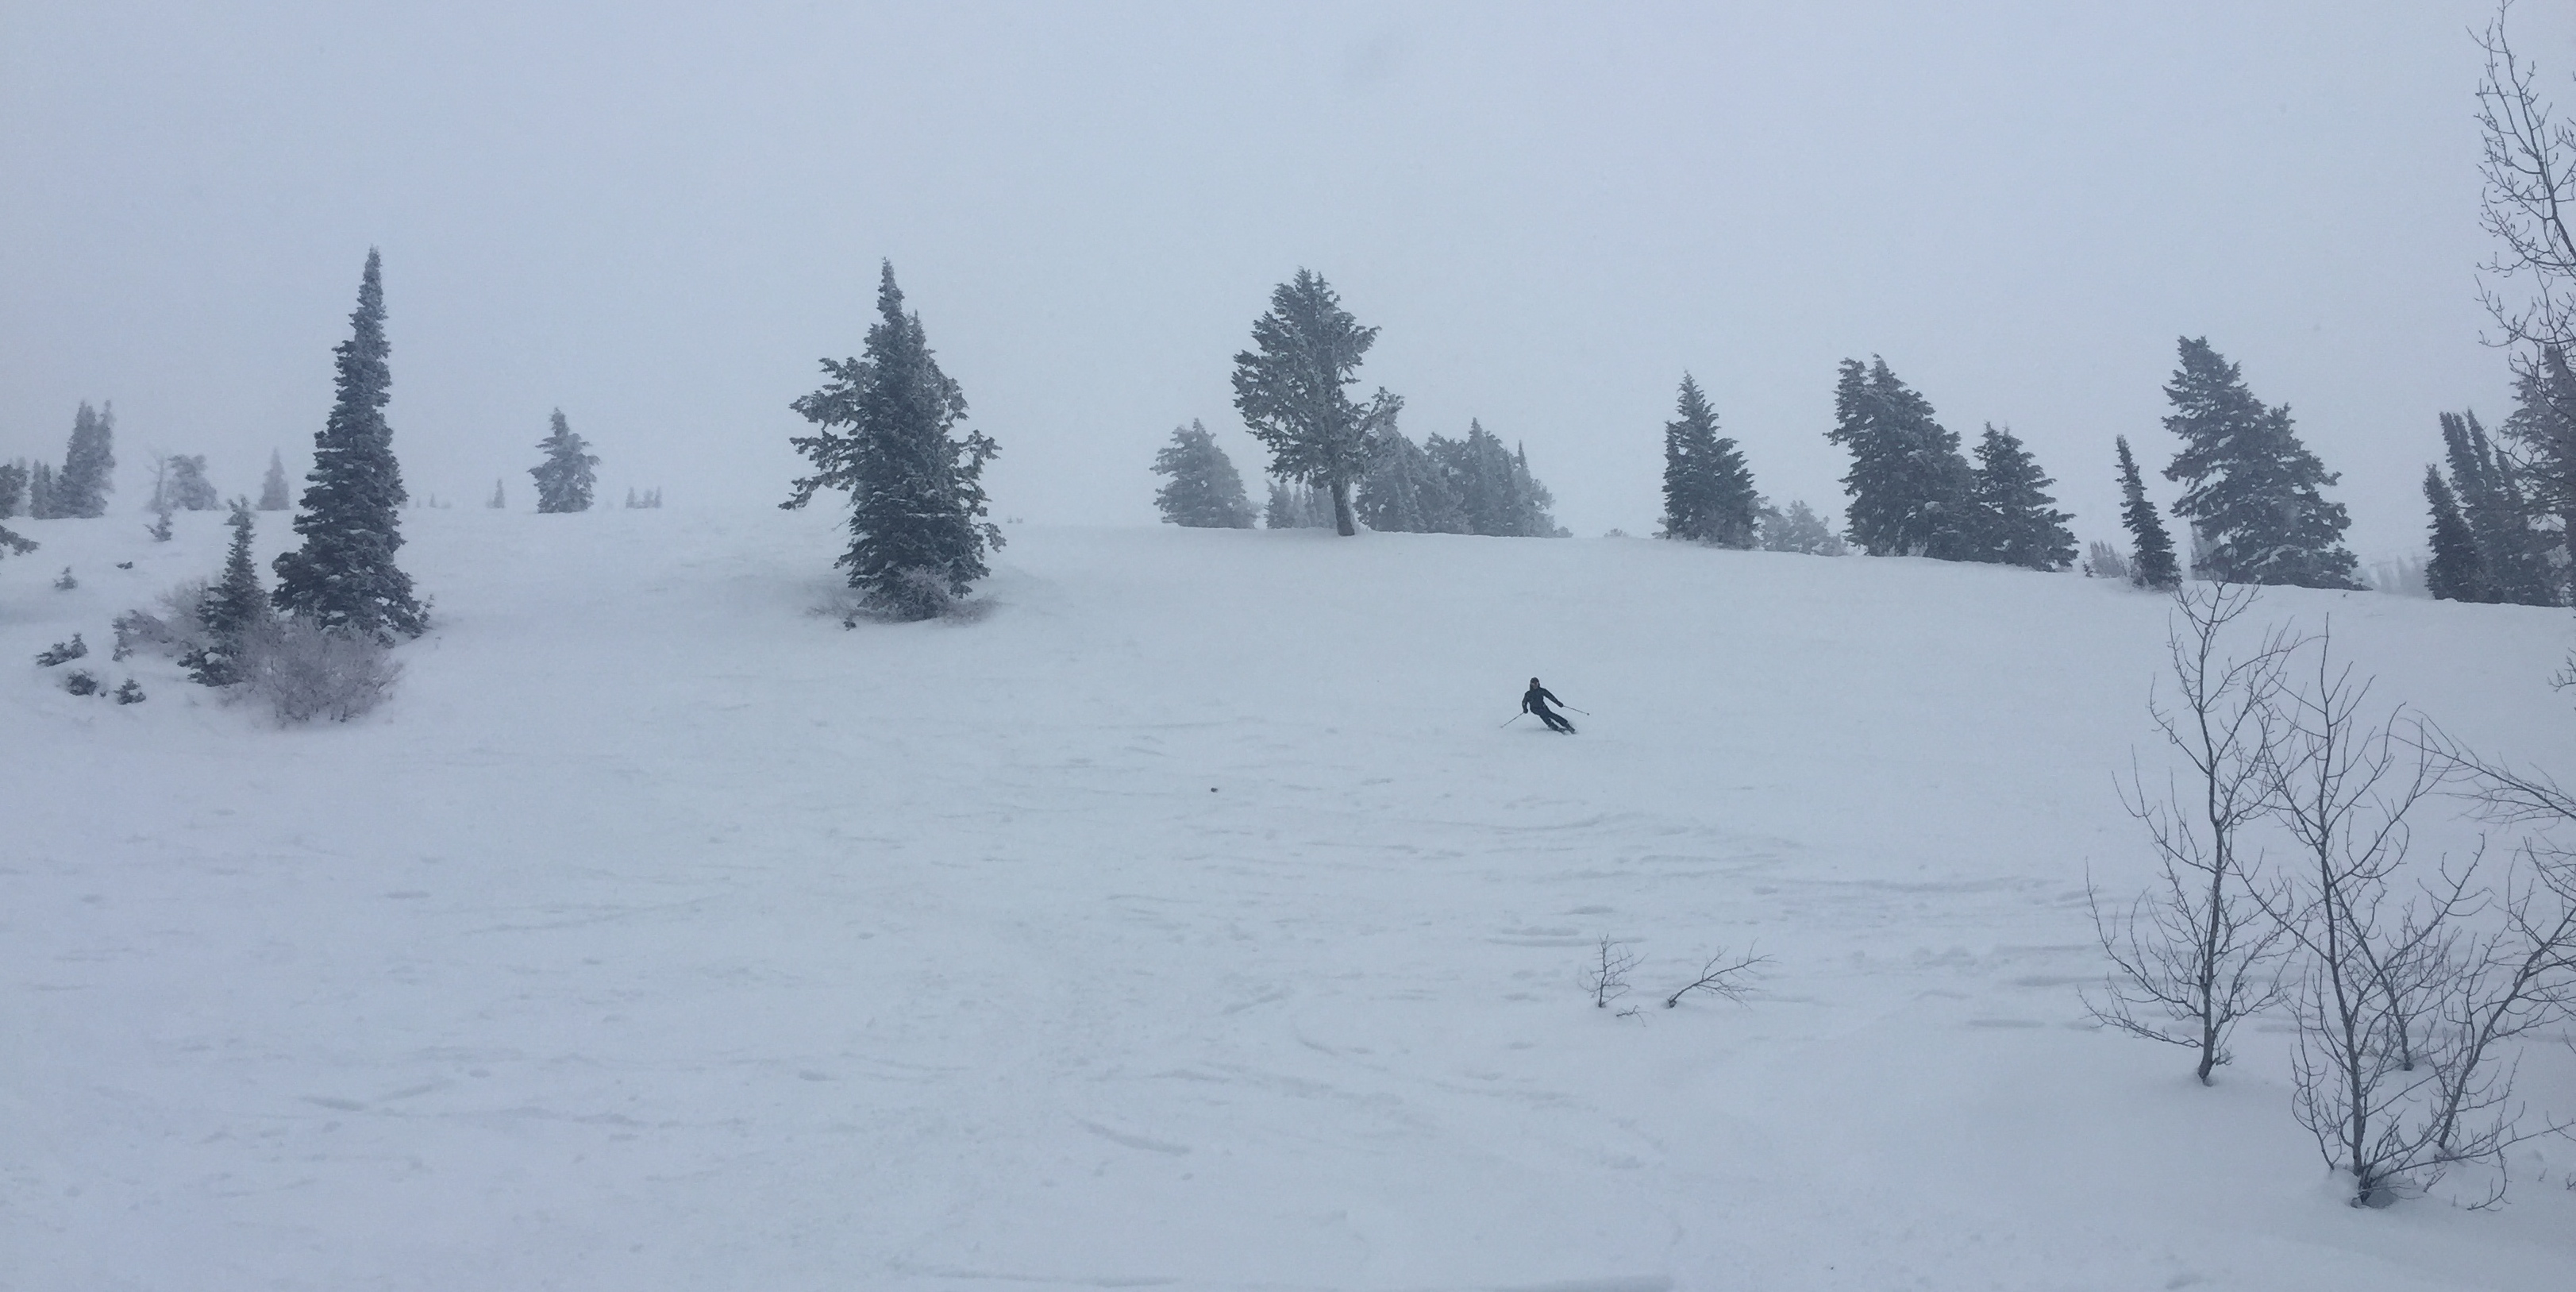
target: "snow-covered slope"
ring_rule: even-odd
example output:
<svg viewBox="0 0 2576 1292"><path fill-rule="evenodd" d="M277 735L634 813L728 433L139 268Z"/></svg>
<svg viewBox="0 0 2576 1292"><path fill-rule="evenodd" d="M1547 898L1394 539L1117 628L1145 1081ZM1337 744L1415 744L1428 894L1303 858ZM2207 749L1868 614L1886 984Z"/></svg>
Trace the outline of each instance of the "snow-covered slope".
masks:
<svg viewBox="0 0 2576 1292"><path fill-rule="evenodd" d="M410 511L407 562L439 626L403 652L397 698L351 725L280 731L177 680L167 664L108 664L108 620L221 553L214 513L179 517L179 539L152 544L141 521L25 525L43 551L0 563L0 1288L2563 1288L2576 1267L2576 1145L2531 1148L2508 1208L2342 1207L2289 1111L2285 1037L2257 1027L2215 1090L2188 1082L2189 1055L2086 1030L2078 988L2101 970L2082 899L2087 869L2114 892L2143 879L2112 775L2161 760L2142 708L2164 636L2160 599L2073 577L1906 561L1717 552L1639 541L1013 528L976 623L842 628L836 516ZM2272 593L2265 612L2314 625L2423 711L2498 755L2576 770L2569 709L2544 683L2567 651L2564 612ZM28 661L75 629L111 686L131 671L152 697L132 707L72 697ZM1764 995L1660 1006L1720 948L1774 958ZM1630 1015L1593 1008L1577 974L1603 935L1642 955ZM1532 673L1590 715L1573 739L1509 720ZM2536 1050L2523 1071L2534 1102L2576 1113L2571 1058Z"/></svg>

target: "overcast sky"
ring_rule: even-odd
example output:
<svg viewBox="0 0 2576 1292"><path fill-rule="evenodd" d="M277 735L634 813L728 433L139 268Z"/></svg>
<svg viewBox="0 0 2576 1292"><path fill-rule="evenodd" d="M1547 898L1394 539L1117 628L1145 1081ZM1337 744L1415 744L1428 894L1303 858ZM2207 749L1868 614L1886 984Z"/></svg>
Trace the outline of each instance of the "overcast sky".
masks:
<svg viewBox="0 0 2576 1292"><path fill-rule="evenodd" d="M2116 534L2111 437L2128 434L2153 473L2174 451L2159 424L2178 335L2206 335L2335 471L2365 560L2422 547L2421 475L2442 409L2505 410L2504 359L2479 343L2475 90L2484 0L2111 4L1261 5L48 3L0 0L0 456L59 456L78 400L116 401L122 508L142 507L147 451L206 453L219 488L250 490L273 447L301 474L368 247L384 251L397 445L412 491L475 506L503 476L518 507L552 407L597 445L606 495L661 486L673 508L774 503L795 471L789 401L818 384L817 359L858 352L885 257L1001 456L988 477L997 514L1041 522L1152 524L1150 457L1175 424L1203 418L1254 483L1265 459L1230 409L1229 365L1274 284L1310 266L1381 336L1361 379L1404 395L1406 432L1462 434L1470 417L1526 450L1575 533L1650 532L1659 511L1661 428L1684 370L1697 374L1768 494L1841 513L1842 455L1825 442L1836 361L1878 353L1969 441L1990 420L2028 441L2088 539ZM2576 11L2564 0L2523 0L2516 32L2558 87L2576 61Z"/></svg>

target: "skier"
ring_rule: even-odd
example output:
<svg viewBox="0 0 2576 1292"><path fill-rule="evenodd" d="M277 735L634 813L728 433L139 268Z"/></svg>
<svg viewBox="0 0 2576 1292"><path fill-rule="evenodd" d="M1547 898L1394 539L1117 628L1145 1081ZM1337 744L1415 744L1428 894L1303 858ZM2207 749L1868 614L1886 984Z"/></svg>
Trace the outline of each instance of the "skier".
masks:
<svg viewBox="0 0 2576 1292"><path fill-rule="evenodd" d="M1566 734L1574 734L1575 729L1571 721L1549 708L1550 703L1559 704L1565 703L1545 689L1538 678L1532 677L1522 700L1522 711L1540 717L1550 730Z"/></svg>

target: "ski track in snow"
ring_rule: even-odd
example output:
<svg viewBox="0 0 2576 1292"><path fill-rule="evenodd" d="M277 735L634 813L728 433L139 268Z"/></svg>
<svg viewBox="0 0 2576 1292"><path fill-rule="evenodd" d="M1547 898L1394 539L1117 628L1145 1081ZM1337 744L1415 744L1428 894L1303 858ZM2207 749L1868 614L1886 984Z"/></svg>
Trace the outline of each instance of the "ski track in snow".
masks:
<svg viewBox="0 0 2576 1292"><path fill-rule="evenodd" d="M223 538L215 514L181 515L179 541L151 545L138 525L36 521L37 555L0 563L0 1288L2559 1288L2576 1252L2575 1151L2531 1148L2511 1208L2336 1207L2288 1112L2285 1036L2257 1025L2207 1091L2187 1058L2089 1030L2078 991L2098 980L2087 873L2125 894L2144 850L2111 791L2134 750L2155 774L2142 700L2161 661L2162 602L2070 575L1725 552L1646 542L1011 528L982 622L842 629L826 605L838 518L409 511L406 557L439 627L403 652L394 703L359 723L281 732L148 660L106 662L107 620L179 578L213 571ZM2564 705L2543 684L2568 644L2563 613L2284 590L2265 609L2304 622L2333 616L2337 642L2472 741L2576 769ZM146 704L84 700L25 661L81 630L110 685L130 672ZM1774 957L1749 1004L1661 1000L1722 946ZM1593 714L1573 739L1503 724L1530 673ZM1610 1011L1577 980L1599 937L1628 943L1635 990ZM2524 1089L2576 1109L2576 1071L2535 1050ZM2427 830L2423 847L2465 846L2467 827Z"/></svg>

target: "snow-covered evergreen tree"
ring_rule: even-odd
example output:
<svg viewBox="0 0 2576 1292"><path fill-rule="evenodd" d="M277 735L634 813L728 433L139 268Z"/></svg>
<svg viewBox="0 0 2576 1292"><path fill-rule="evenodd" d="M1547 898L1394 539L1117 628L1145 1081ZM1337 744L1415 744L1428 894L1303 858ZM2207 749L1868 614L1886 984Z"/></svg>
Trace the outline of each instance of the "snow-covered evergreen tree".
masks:
<svg viewBox="0 0 2576 1292"><path fill-rule="evenodd" d="M281 454L273 449L271 462L263 479L257 510L278 511L287 510L292 504L288 480L283 467Z"/></svg>
<svg viewBox="0 0 2576 1292"><path fill-rule="evenodd" d="M2456 505L2473 536L2485 591L2496 602L2551 606L2559 601L2557 581L2549 566L2545 537L2534 529L2532 510L2514 464L2498 452L2474 413L2439 415L2451 475L2448 483Z"/></svg>
<svg viewBox="0 0 2576 1292"><path fill-rule="evenodd" d="M1553 496L1528 470L1525 450L1510 449L1472 418L1466 438L1454 440L1435 434L1424 444L1425 455L1445 482L1448 493L1456 498L1461 532L1490 536L1552 537L1562 535L1548 512Z"/></svg>
<svg viewBox="0 0 2576 1292"><path fill-rule="evenodd" d="M1237 469L1201 422L1195 418L1187 427L1176 427L1170 443L1158 451L1151 470L1170 479L1156 491L1155 501L1165 523L1201 528L1252 528L1255 516Z"/></svg>
<svg viewBox="0 0 2576 1292"><path fill-rule="evenodd" d="M1329 496L1311 483L1284 481L1272 478L1263 517L1264 527L1272 529L1329 528L1334 526L1334 512Z"/></svg>
<svg viewBox="0 0 2576 1292"><path fill-rule="evenodd" d="M601 459L586 451L589 446L583 437L571 431L564 413L559 407L551 413L550 434L536 445L547 456L538 466L530 469L537 494L537 511L541 514L581 512L591 508L595 486L594 468ZM628 506L635 505L630 494Z"/></svg>
<svg viewBox="0 0 2576 1292"><path fill-rule="evenodd" d="M1380 453L1360 485L1356 502L1360 521L1381 532L1467 533L1463 510L1448 477L1423 448L1391 426L1382 435Z"/></svg>
<svg viewBox="0 0 2576 1292"><path fill-rule="evenodd" d="M1755 544L1759 504L1751 473L1734 440L1718 435L1718 417L1691 375L1685 372L1677 400L1677 419L1665 424L1664 516L1659 537L1707 543L1723 547L1748 548Z"/></svg>
<svg viewBox="0 0 2576 1292"><path fill-rule="evenodd" d="M1803 500L1794 500L1785 511L1766 504L1761 508L1760 541L1763 550L1829 556L1845 555L1844 541L1833 532L1828 523Z"/></svg>
<svg viewBox="0 0 2576 1292"><path fill-rule="evenodd" d="M241 680L246 643L270 620L269 600L253 559L254 512L247 499L235 499L228 523L233 532L223 575L198 603L199 625L205 633L203 641L182 659L195 681L210 686L230 685Z"/></svg>
<svg viewBox="0 0 2576 1292"><path fill-rule="evenodd" d="M49 463L38 461L33 466L29 475L27 515L32 519L59 519L63 514L59 506L55 470Z"/></svg>
<svg viewBox="0 0 2576 1292"><path fill-rule="evenodd" d="M2046 571L2062 570L2075 560L2077 544L2066 524L2073 514L2053 509L2054 498L2044 491L2055 482L2044 474L2017 436L1988 422L1977 447L1972 496L1978 507L1978 548L1982 560Z"/></svg>
<svg viewBox="0 0 2576 1292"><path fill-rule="evenodd" d="M107 494L113 490L112 474L115 462L112 450L114 419L112 403L95 411L84 401L78 405L75 424L67 444L64 463L54 482L55 513L63 517L96 518L105 515Z"/></svg>
<svg viewBox="0 0 2576 1292"><path fill-rule="evenodd" d="M335 401L324 427L316 434L314 462L293 527L303 546L277 556L274 606L321 629L388 639L395 635L415 636L427 629L427 614L394 557L401 544L398 510L408 500L383 410L391 395L380 255L371 247L364 269L350 339L335 347Z"/></svg>
<svg viewBox="0 0 2576 1292"><path fill-rule="evenodd" d="M23 459L0 464L0 520L10 519L21 513L30 472L27 463Z"/></svg>
<svg viewBox="0 0 2576 1292"><path fill-rule="evenodd" d="M487 509L505 509L507 504L503 478L496 478L494 490L486 503Z"/></svg>
<svg viewBox="0 0 2576 1292"><path fill-rule="evenodd" d="M1270 309L1253 323L1254 348L1234 356L1235 404L1251 433L1272 452L1271 475L1315 485L1331 498L1336 532L1348 537L1356 533L1351 492L1372 465L1381 432L1392 426L1403 401L1381 387L1366 406L1353 403L1345 388L1356 382L1356 370L1379 334L1376 327L1360 327L1322 277L1301 268L1292 281L1273 290Z"/></svg>
<svg viewBox="0 0 2576 1292"><path fill-rule="evenodd" d="M960 386L937 367L918 313L907 314L889 261L881 266L877 321L867 333L863 358L821 361L828 383L793 405L818 431L790 441L813 465L815 472L794 482L786 508L803 507L821 487L844 489L851 495L850 548L836 561L871 611L905 619L932 618L986 574L985 552L1004 543L999 528L988 521L981 471L998 450L993 440L977 431L951 437L968 408Z"/></svg>
<svg viewBox="0 0 2576 1292"><path fill-rule="evenodd" d="M221 504L220 496L205 474L207 459L202 455L172 455L166 458L166 475L157 492L157 510L180 510L197 511L212 510Z"/></svg>
<svg viewBox="0 0 2576 1292"><path fill-rule="evenodd" d="M1867 367L1853 359L1840 364L1836 394L1836 425L1826 437L1852 452L1853 465L1842 481L1852 500L1847 514L1850 536L1869 555L1921 555L1957 561L1974 553L1973 473L1959 450L1959 437L1940 425L1929 402L1898 380L1882 359L1874 358Z"/></svg>
<svg viewBox="0 0 2576 1292"><path fill-rule="evenodd" d="M2497 599L2485 570L2474 532L2438 468L2428 465L2423 487L2430 510L2430 537L2431 557L2424 570L2426 586L2432 598L2471 602L2491 602Z"/></svg>
<svg viewBox="0 0 2576 1292"><path fill-rule="evenodd" d="M2354 557L2341 543L2349 519L2342 504L2326 502L2321 491L2339 480L2296 438L2287 406L2266 407L2245 387L2239 367L2220 356L2202 337L2179 340L2180 364L2165 391L2174 409L2163 425L2185 444L2163 475L2187 488L2172 510L2189 521L2206 547L2206 566L2196 561L2196 571L2222 582L2358 589Z"/></svg>
<svg viewBox="0 0 2576 1292"><path fill-rule="evenodd" d="M2576 591L2568 583L2576 573L2576 548L2570 548L2569 536L2576 533L2576 377L2562 351L2548 346L2530 365L2518 365L2514 388L2516 408L2500 429L2519 479L2539 547L2550 568L2553 593L2562 600L2576 602Z"/></svg>
<svg viewBox="0 0 2576 1292"><path fill-rule="evenodd" d="M2153 502L2146 497L2140 471L2124 435L2115 438L2123 501L2121 521L2132 537L2132 551L2127 561L2131 582L2142 588L2164 591L2179 587L2182 578L2172 540Z"/></svg>

